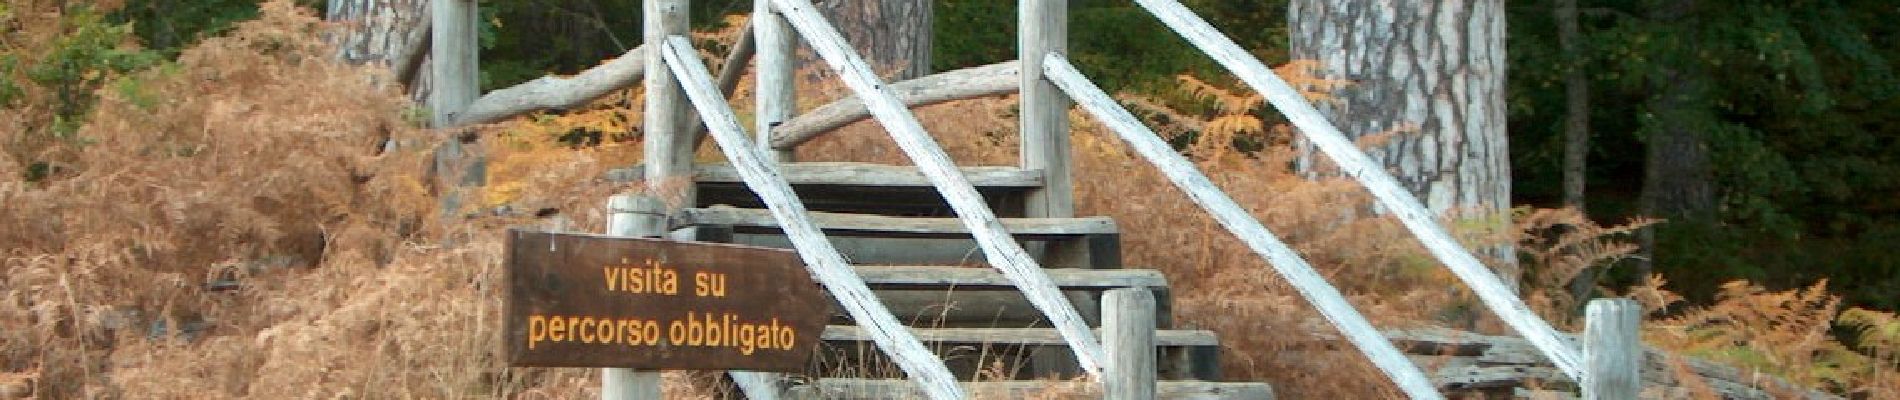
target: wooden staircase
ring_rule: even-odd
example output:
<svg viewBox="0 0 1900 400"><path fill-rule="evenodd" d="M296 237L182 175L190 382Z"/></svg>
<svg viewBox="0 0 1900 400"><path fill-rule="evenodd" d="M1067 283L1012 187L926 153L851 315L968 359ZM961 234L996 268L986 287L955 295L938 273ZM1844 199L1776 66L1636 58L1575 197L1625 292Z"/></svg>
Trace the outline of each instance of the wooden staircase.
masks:
<svg viewBox="0 0 1900 400"><path fill-rule="evenodd" d="M780 171L810 210L809 216L822 229L882 302L952 369L971 394L979 398L1017 398L1056 386L1081 374L1065 342L1003 274L988 267L972 236L916 168L873 164L804 162L779 164ZM1265 383L1220 383L1218 338L1212 331L1172 329L1168 284L1157 270L1122 268L1118 226L1108 217L1023 218L1026 195L1043 184L1041 171L987 166L961 168L1012 235L1032 253L1092 327L1101 328L1101 295L1108 290L1131 288L1151 291L1156 301L1154 342L1160 380L1156 393L1163 398L1266 399L1273 395ZM870 336L840 312L823 334L825 342L815 363L789 392L792 398L863 399L923 398L921 393L871 343ZM674 213L674 229L692 228L697 240L786 248L792 247L770 214L729 165L707 164L695 167L696 203ZM639 167L611 172L608 178L630 182L644 176ZM1096 385L1070 385L1083 394L1100 392Z"/></svg>

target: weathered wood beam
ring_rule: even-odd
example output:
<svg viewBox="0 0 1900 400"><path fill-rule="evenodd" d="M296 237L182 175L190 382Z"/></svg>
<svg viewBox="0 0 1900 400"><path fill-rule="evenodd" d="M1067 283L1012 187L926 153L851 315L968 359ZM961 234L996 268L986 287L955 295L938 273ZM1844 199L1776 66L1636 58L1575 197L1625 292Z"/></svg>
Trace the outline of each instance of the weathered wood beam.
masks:
<svg viewBox="0 0 1900 400"><path fill-rule="evenodd" d="M1582 393L1585 400L1634 399L1641 392L1641 377L1642 353L1639 326L1642 312L1641 305L1630 299L1596 299L1590 301L1586 308L1586 324L1583 340L1583 354L1586 368L1582 380Z"/></svg>
<svg viewBox="0 0 1900 400"><path fill-rule="evenodd" d="M788 122L796 113L796 86L795 82L797 37L788 22L771 5L770 0L755 0L753 23L757 50L755 79L756 91L755 113L757 142L778 162L792 162L794 154L790 149L776 151L771 144L774 129Z"/></svg>
<svg viewBox="0 0 1900 400"><path fill-rule="evenodd" d="M432 88L429 101L435 128L454 127L453 123L479 95L479 67L476 25L479 20L475 0L431 0L431 31Z"/></svg>
<svg viewBox="0 0 1900 400"><path fill-rule="evenodd" d="M1103 295L1103 324L1102 332L1109 360L1105 367L1104 397L1113 400L1147 400L1156 398L1156 382L1158 378L1156 343L1156 303L1152 292L1142 289L1126 288L1111 290Z"/></svg>
<svg viewBox="0 0 1900 400"><path fill-rule="evenodd" d="M1018 91L1018 76L1021 71L1018 60L950 71L890 84L888 88L907 107L911 108L959 100L1009 94ZM771 147L780 150L789 150L829 132L872 117L870 110L860 98L850 96L800 114L778 125L772 132Z"/></svg>
<svg viewBox="0 0 1900 400"><path fill-rule="evenodd" d="M1178 187L1259 256L1263 258L1352 343L1402 390L1415 399L1442 399L1427 376L1390 342L1305 260L1214 184L1188 160L1077 70L1063 56L1050 54L1043 64L1049 78L1099 121L1116 133L1138 153L1154 165Z"/></svg>
<svg viewBox="0 0 1900 400"><path fill-rule="evenodd" d="M933 186L915 167L852 162L798 162L779 164L781 176L795 185L818 185L924 187ZM1027 188L1041 186L1043 181L1040 171L1001 166L976 166L958 168L975 186L987 188ZM701 183L743 183L742 178L734 167L728 164L701 164L696 167L695 181ZM643 176L644 166L610 170L606 178L613 181L634 181Z"/></svg>
<svg viewBox="0 0 1900 400"><path fill-rule="evenodd" d="M1578 348L1561 340L1558 332L1520 300L1514 291L1451 235L1417 197L1403 187L1383 166L1369 157L1335 127L1295 89L1250 53L1176 0L1136 0L1137 3L1260 93L1315 145L1338 165L1340 171L1358 181L1430 251L1472 290L1490 310L1514 330L1528 339L1560 369L1573 378L1581 376L1581 356Z"/></svg>
<svg viewBox="0 0 1900 400"><path fill-rule="evenodd" d="M1044 170L1047 182L1044 188L1031 192L1026 201L1026 215L1033 217L1066 217L1074 215L1073 187L1070 174L1071 152L1068 112L1071 107L1070 98L1044 77L1042 62L1048 54L1066 55L1068 47L1068 0L1020 0L1018 9L1019 57L1025 67L1018 80L1021 88L1020 123L1020 165L1026 169Z"/></svg>
<svg viewBox="0 0 1900 400"><path fill-rule="evenodd" d="M617 195L609 198L607 234L613 236L642 237L659 237L666 234L667 226L664 213L665 205L659 199L649 196ZM601 399L606 400L660 399L661 393L660 373L652 371L638 371L626 368L602 368L601 373Z"/></svg>
<svg viewBox="0 0 1900 400"><path fill-rule="evenodd" d="M796 387L791 398L802 399L851 400L894 400L915 398L919 393L904 386L904 381L862 379L827 378L818 380L813 385ZM1091 385L1040 380L1024 381L1004 381L966 382L961 385L976 399L1016 399L1045 397L1053 393L1065 398L1072 395L1081 398L1094 398L1102 396L1102 392ZM1271 400L1275 398L1272 389L1265 383L1244 382L1165 381L1158 383L1155 398L1160 399L1242 400Z"/></svg>
<svg viewBox="0 0 1900 400"><path fill-rule="evenodd" d="M456 125L470 125L491 123L538 111L571 109L583 106L589 102L614 91L628 88L641 81L646 70L645 59L646 44L642 44L596 66L573 75L563 76L545 76L506 88L491 91L477 99L452 122ZM744 65L752 55L753 39L749 32L742 32L741 38L729 53L720 71L719 86L723 93L730 93L737 85L745 69ZM703 132L704 124L695 122L695 132ZM752 29L750 24L744 30Z"/></svg>
<svg viewBox="0 0 1900 400"><path fill-rule="evenodd" d="M454 121L459 125L468 125L490 123L537 111L578 108L595 99L614 91L627 88L641 81L645 68L644 53L647 45L640 45L614 58L572 76L545 76L517 85L492 91L484 95L471 104L468 109Z"/></svg>
<svg viewBox="0 0 1900 400"><path fill-rule="evenodd" d="M982 197L959 171L946 153L925 130L915 117L835 28L828 23L808 0L775 0L775 6L856 95L865 102L872 113L910 160L921 169L971 232L991 264L1012 278L1018 287L1066 339L1082 370L1093 376L1100 376L1104 352L1098 339L1088 331L1088 323L1071 303L1041 271L1041 267L1023 247L1012 238Z"/></svg>
<svg viewBox="0 0 1900 400"><path fill-rule="evenodd" d="M824 212L807 212L809 219L823 229L839 235L891 235L895 234L925 236L972 236L973 230L958 218L934 218L900 217ZM995 218L997 227L1025 237L1068 236L1112 234L1118 231L1113 219L1106 217L1079 217L1075 218ZM772 213L765 210L719 207L681 209L676 221L686 225L722 225L742 228L779 227L781 222Z"/></svg>
<svg viewBox="0 0 1900 400"><path fill-rule="evenodd" d="M940 266L859 266L854 269L868 284L881 288L913 287L918 288L952 288L970 290L993 288L1013 289L1013 284L1004 276L990 268L979 268ZM1060 287L1070 289L1081 288L1098 289L1121 288L1140 288L1144 290L1167 287L1167 281L1159 271L1139 269L1106 270L1071 268L1045 270L1051 279Z"/></svg>
<svg viewBox="0 0 1900 400"><path fill-rule="evenodd" d="M919 340L936 343L982 343L1057 346L1066 344L1063 338L1050 328L908 328ZM1215 332L1204 330L1155 330L1150 323L1149 330L1155 333L1151 344L1156 347L1201 347L1220 346ZM867 330L860 326L830 325L825 328L823 339L829 341L867 341L871 338Z"/></svg>
<svg viewBox="0 0 1900 400"><path fill-rule="evenodd" d="M819 228L808 218L806 209L788 183L777 176L774 165L750 139L722 95L712 85L712 78L685 37L677 36L667 39L661 53L670 73L683 77L688 99L706 118L711 135L724 155L737 167L747 183L766 203L773 217L784 230L815 277L844 308L853 319L869 329L873 340L930 398L944 400L965 398L964 392L956 384L956 378L940 360L907 331L851 268Z"/></svg>

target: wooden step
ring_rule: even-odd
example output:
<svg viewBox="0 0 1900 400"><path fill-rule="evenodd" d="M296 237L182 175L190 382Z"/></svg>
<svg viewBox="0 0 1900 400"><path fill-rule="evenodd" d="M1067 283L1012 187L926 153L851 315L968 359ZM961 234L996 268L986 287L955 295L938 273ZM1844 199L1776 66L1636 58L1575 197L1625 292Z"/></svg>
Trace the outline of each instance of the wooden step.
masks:
<svg viewBox="0 0 1900 400"><path fill-rule="evenodd" d="M875 215L820 212L809 212L808 216L828 234L844 236L909 237L936 237L959 238L970 237L970 232L958 218L932 217L899 217ZM1078 218L1000 218L1006 230L1020 239L1057 239L1096 235L1113 235L1119 233L1114 219L1106 217L1082 217ZM778 223L766 209L714 207L682 209L678 224L700 226L730 226L737 233L778 232Z"/></svg>
<svg viewBox="0 0 1900 400"><path fill-rule="evenodd" d="M1033 374L1021 378L1073 377L1079 374L1073 356L1058 332L1052 328L911 328L913 335L935 351L942 353L946 362L956 361L951 367L962 376L971 376L976 370L990 367L995 363L1015 366L1016 372ZM1204 330L1164 330L1155 331L1154 343L1158 354L1159 373L1162 378L1211 380L1220 378L1218 337L1212 332ZM868 333L856 326L832 325L827 326L822 338L826 341L824 364L839 365L881 365L885 363Z"/></svg>
<svg viewBox="0 0 1900 400"><path fill-rule="evenodd" d="M856 400L923 399L924 395L913 383L906 380L878 379L825 378L808 385L796 386L789 391L788 399L841 399ZM1101 398L1099 385L1081 382L1042 380L1013 380L1002 381L962 382L963 387L973 399L1069 398ZM1203 399L1270 400L1275 396L1268 384L1255 382L1159 381L1156 388L1156 397L1160 399Z"/></svg>
<svg viewBox="0 0 1900 400"><path fill-rule="evenodd" d="M797 162L779 164L781 176L794 186L818 185L929 188L934 187L916 167L851 162ZM1045 183L1042 171L1003 166L973 166L959 168L965 177L977 188L1007 188L1023 190L1040 187ZM702 183L745 183L735 168L727 164L701 164L696 166L696 181ZM608 172L608 180L630 182L644 179L643 165Z"/></svg>
<svg viewBox="0 0 1900 400"><path fill-rule="evenodd" d="M873 289L934 289L945 288L975 290L1014 290L1015 286L1004 274L992 268L980 267L933 266L855 266L856 271ZM1055 268L1043 270L1060 288L1099 290L1118 288L1167 288L1167 281L1159 271L1138 269L1105 269Z"/></svg>
<svg viewBox="0 0 1900 400"><path fill-rule="evenodd" d="M1053 328L911 328L914 335L921 341L928 343L963 344L1004 344L1050 346L1067 344ZM1157 330L1154 341L1157 347L1218 347L1218 339L1212 331L1202 330ZM842 342L855 341L868 342L872 340L869 334L858 326L831 325L826 327L823 336L825 341Z"/></svg>

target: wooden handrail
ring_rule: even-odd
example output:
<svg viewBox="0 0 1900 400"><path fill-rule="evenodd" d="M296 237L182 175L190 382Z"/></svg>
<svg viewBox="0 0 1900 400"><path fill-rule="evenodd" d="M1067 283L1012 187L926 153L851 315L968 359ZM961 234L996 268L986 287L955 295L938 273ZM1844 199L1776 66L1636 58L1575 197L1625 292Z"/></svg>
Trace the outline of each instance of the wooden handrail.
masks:
<svg viewBox="0 0 1900 400"><path fill-rule="evenodd" d="M1403 390L1414 399L1431 399L1442 398L1426 375L1395 347L1329 283L1299 255L1214 184L1188 160L1175 150L1069 63L1065 57L1051 53L1043 61L1045 75L1099 121L1119 135L1128 145L1154 165L1179 188L1258 255L1262 257L1352 343Z"/></svg>
<svg viewBox="0 0 1900 400"><path fill-rule="evenodd" d="M821 16L809 0L775 0L774 4L791 25L867 106L902 150L937 189L969 230L988 260L1012 281L1061 334L1075 355L1082 369L1090 375L1100 377L1105 351L1083 318L1036 262L1007 232L981 196L955 166L946 153L923 128L915 117L878 77L835 28Z"/></svg>
<svg viewBox="0 0 1900 400"><path fill-rule="evenodd" d="M908 108L959 100L1017 93L1020 63L1014 60L999 63L944 72L893 83L888 86ZM773 149L790 150L811 140L848 125L872 117L871 112L860 98L852 96L832 102L791 118L773 129L771 143Z"/></svg>
<svg viewBox="0 0 1900 400"><path fill-rule="evenodd" d="M1567 375L1581 380L1581 356L1578 348L1562 340L1557 331L1537 315L1467 249L1456 241L1412 193L1408 191L1378 163L1373 161L1328 121L1292 87L1260 61L1176 0L1134 0L1141 6L1261 94L1317 147L1334 161L1342 172L1362 185L1422 243L1426 249L1458 277L1504 322L1527 339Z"/></svg>
<svg viewBox="0 0 1900 400"><path fill-rule="evenodd" d="M780 177L776 166L750 139L720 92L713 86L711 74L699 60L688 39L682 36L671 36L661 51L667 66L685 87L688 99L702 116L719 148L738 170L746 182L763 200L813 274L856 321L869 330L876 344L934 399L962 399L964 395L955 378L945 365L902 325L857 275L819 228L806 216L807 210L786 181Z"/></svg>

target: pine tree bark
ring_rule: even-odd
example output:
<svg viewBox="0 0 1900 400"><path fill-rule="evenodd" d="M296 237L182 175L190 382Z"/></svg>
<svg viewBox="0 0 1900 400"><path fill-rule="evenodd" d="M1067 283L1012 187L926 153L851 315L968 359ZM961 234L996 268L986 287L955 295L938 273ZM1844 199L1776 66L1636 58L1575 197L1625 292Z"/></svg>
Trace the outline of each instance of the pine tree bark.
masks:
<svg viewBox="0 0 1900 400"><path fill-rule="evenodd" d="M429 43L429 0L329 0L325 16L326 20L343 26L329 39L338 49L338 57L348 62L363 64L376 63L387 65L393 72L398 84L407 85L412 98L420 101L427 98L427 74L419 71L427 71L426 61Z"/></svg>
<svg viewBox="0 0 1900 400"><path fill-rule="evenodd" d="M930 74L933 19L932 0L829 0L817 4L819 11L827 17L856 49L889 81L912 79Z"/></svg>
<svg viewBox="0 0 1900 400"><path fill-rule="evenodd" d="M1510 184L1505 105L1505 10L1503 0L1447 1L1293 0L1288 8L1292 58L1316 61L1317 76L1351 82L1317 105L1349 137L1385 136L1368 150L1433 211L1445 215L1498 221L1500 230L1508 227ZM1488 250L1497 261L1492 265L1506 284L1515 288L1520 275L1510 246ZM1303 145L1298 165L1307 174L1323 174L1327 168L1314 149Z"/></svg>

